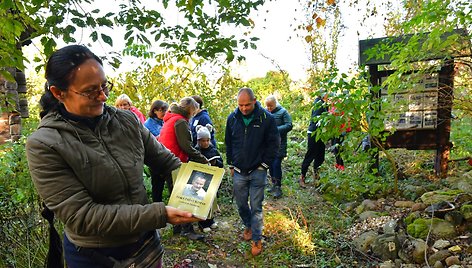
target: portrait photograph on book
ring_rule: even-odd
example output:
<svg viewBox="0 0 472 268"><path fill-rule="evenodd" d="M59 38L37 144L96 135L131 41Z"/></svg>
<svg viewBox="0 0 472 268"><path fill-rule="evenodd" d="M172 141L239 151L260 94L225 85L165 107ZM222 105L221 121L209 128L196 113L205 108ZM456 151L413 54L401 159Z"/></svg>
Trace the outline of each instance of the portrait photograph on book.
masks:
<svg viewBox="0 0 472 268"><path fill-rule="evenodd" d="M191 212L196 217L204 220L208 218L214 201L225 171L221 168L198 163L189 161L190 162L182 164L175 177L174 182L174 188L171 194L168 205L180 209Z"/></svg>
<svg viewBox="0 0 472 268"><path fill-rule="evenodd" d="M199 200L203 200L206 194L206 192L211 181L211 179L213 175L211 174L205 173L198 171L192 171L192 173L189 180L182 193L182 195L189 197L195 198Z"/></svg>

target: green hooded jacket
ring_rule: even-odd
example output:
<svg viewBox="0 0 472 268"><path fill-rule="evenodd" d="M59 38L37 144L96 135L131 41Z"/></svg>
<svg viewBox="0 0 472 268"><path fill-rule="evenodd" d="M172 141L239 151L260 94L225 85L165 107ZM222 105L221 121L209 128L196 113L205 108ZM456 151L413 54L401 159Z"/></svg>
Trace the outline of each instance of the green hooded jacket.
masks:
<svg viewBox="0 0 472 268"><path fill-rule="evenodd" d="M276 108L271 112L272 115L275 119L280 137L281 141L280 146L277 157L283 157L287 156L287 140L288 132L290 132L291 131L293 127L292 123L292 119L290 115L286 109L281 106L282 105L277 104Z"/></svg>
<svg viewBox="0 0 472 268"><path fill-rule="evenodd" d="M167 217L164 203L149 203L143 180L143 168L144 164L159 172L167 174L180 166L180 161L162 145L156 141L155 137L144 127L132 113L105 106L104 111L94 130L81 123L66 119L57 111L49 113L42 119L38 128L27 140L26 149L30 173L37 190L47 206L64 223L66 236L76 245L83 247L113 247L134 243L145 232L166 226Z"/></svg>

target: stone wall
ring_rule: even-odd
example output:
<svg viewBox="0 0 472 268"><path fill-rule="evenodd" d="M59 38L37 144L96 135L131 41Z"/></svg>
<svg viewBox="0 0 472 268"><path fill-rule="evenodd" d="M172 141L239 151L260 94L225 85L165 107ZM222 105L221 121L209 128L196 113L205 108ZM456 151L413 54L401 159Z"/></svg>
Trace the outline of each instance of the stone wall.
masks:
<svg viewBox="0 0 472 268"><path fill-rule="evenodd" d="M5 70L11 74L15 79L15 81L9 81L0 75L0 144L1 144L7 141L17 141L21 136L21 118L25 118L29 117L28 105L26 95L27 90L25 74L20 70L13 68L6 68Z"/></svg>

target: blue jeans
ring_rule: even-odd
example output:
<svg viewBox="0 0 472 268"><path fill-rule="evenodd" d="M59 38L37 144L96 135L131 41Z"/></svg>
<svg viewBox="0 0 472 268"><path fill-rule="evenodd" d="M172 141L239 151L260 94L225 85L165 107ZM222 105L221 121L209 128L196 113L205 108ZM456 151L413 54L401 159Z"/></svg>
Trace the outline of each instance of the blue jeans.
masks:
<svg viewBox="0 0 472 268"><path fill-rule="evenodd" d="M234 171L233 184L234 196L238 207L238 211L244 225L252 230L252 240L257 242L261 240L262 235L263 221L262 203L264 199L264 191L267 181L267 171L265 170L256 169L248 175L244 176ZM247 203L249 198L249 204Z"/></svg>
<svg viewBox="0 0 472 268"><path fill-rule="evenodd" d="M281 164L284 157L276 157L270 166L270 174L272 181L273 184L277 186L281 186L282 172L282 168Z"/></svg>

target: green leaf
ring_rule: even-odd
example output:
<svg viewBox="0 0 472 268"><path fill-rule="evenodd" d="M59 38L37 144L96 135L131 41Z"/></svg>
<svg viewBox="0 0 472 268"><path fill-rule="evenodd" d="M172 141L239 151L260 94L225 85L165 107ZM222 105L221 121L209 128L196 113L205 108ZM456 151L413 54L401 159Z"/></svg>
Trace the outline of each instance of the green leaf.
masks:
<svg viewBox="0 0 472 268"><path fill-rule="evenodd" d="M192 38L196 38L196 36L193 32L189 31L186 31L187 36L191 37Z"/></svg>
<svg viewBox="0 0 472 268"><path fill-rule="evenodd" d="M45 24L48 25L55 25L57 20L57 17L55 16L48 16L50 17L46 18L46 20Z"/></svg>
<svg viewBox="0 0 472 268"><path fill-rule="evenodd" d="M111 60L110 65L112 65L112 67L117 68L119 68L121 64L121 59L117 57L112 57L112 62Z"/></svg>
<svg viewBox="0 0 472 268"><path fill-rule="evenodd" d="M245 18L241 18L239 22L244 26L248 27L250 26L250 22L246 19Z"/></svg>
<svg viewBox="0 0 472 268"><path fill-rule="evenodd" d="M111 37L107 35L102 33L101 36L102 40L106 43L111 46L113 46L113 42Z"/></svg>
<svg viewBox="0 0 472 268"><path fill-rule="evenodd" d="M234 52L233 54L232 50L229 50L226 54L226 61L229 62L233 61L234 59Z"/></svg>
<svg viewBox="0 0 472 268"><path fill-rule="evenodd" d="M127 31L124 36L124 39L126 40L131 36L129 35L133 34L133 30L129 30L131 31Z"/></svg>
<svg viewBox="0 0 472 268"><path fill-rule="evenodd" d="M90 34L90 38L91 37L93 42L96 42L98 39L98 33L95 31L94 31Z"/></svg>
<svg viewBox="0 0 472 268"><path fill-rule="evenodd" d="M134 41L134 37L132 35L131 37L127 39L126 46L128 46L132 45Z"/></svg>
<svg viewBox="0 0 472 268"><path fill-rule="evenodd" d="M222 7L229 8L231 7L230 1L228 0L220 0L219 3Z"/></svg>
<svg viewBox="0 0 472 268"><path fill-rule="evenodd" d="M159 46L164 48L168 48L171 47L171 44L170 44L166 42L162 42L162 44L161 42Z"/></svg>
<svg viewBox="0 0 472 268"><path fill-rule="evenodd" d="M95 21L92 17L88 16L86 19L86 21L87 25L91 27L95 27L96 26L96 22Z"/></svg>
<svg viewBox="0 0 472 268"><path fill-rule="evenodd" d="M43 46L44 54L48 57L52 54L56 47L56 42L51 38L44 36L41 40L41 42Z"/></svg>
<svg viewBox="0 0 472 268"><path fill-rule="evenodd" d="M68 11L72 14L77 17L84 17L84 14L74 9L68 9Z"/></svg>
<svg viewBox="0 0 472 268"><path fill-rule="evenodd" d="M11 73L3 69L0 69L0 75L4 77L5 78L7 79L5 80L14 81L15 79L11 74Z"/></svg>
<svg viewBox="0 0 472 268"><path fill-rule="evenodd" d="M140 35L141 39L146 43L150 45L151 43L148 38L144 35Z"/></svg>
<svg viewBox="0 0 472 268"><path fill-rule="evenodd" d="M111 27L113 26L113 22L107 18L103 17L101 18L97 18L96 21L99 26L104 26Z"/></svg>
<svg viewBox="0 0 472 268"><path fill-rule="evenodd" d="M79 27L83 28L87 26L86 25L85 23L82 19L76 18L72 18L71 21L76 25Z"/></svg>

